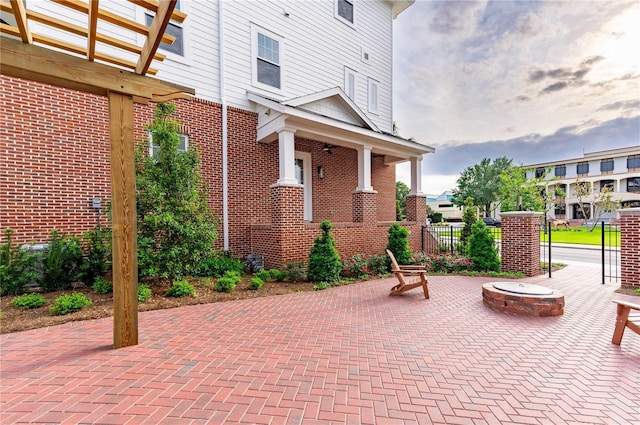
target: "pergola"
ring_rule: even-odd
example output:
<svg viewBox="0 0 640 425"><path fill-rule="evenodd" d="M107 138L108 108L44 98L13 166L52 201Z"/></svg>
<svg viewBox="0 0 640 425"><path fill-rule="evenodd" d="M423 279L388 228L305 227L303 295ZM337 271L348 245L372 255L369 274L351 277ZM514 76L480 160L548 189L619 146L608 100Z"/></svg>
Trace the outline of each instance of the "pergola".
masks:
<svg viewBox="0 0 640 425"><path fill-rule="evenodd" d="M25 0L1 0L0 9L14 18L12 23L0 23L1 40L0 70L2 74L96 94L108 97L111 157L112 211L113 241L114 349L138 344L136 215L133 104L164 101L189 97L196 92L192 89L145 76L147 74L155 75L157 71L150 67L153 60L163 61L164 55L156 52L160 43L173 43L174 37L164 34L170 20L183 22L187 15L175 9L177 0L127 0L155 15L149 27L112 12L100 8L99 0L91 0L87 3L77 0L49 0L86 16L86 25L79 25L64 20L64 16L52 17L26 8ZM99 32L101 25L112 25L125 32L130 31L143 36L145 43L141 46ZM33 32L30 28L35 22L63 35L58 38ZM82 37L87 41L85 46L69 43L66 39ZM136 61L127 60L133 55ZM123 55L113 55L114 50Z"/></svg>

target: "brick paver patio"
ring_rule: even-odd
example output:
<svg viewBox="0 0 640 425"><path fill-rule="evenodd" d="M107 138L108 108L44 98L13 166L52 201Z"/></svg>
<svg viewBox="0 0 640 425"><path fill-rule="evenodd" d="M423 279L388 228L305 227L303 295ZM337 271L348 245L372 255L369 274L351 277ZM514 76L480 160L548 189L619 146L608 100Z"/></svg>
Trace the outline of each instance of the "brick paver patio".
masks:
<svg viewBox="0 0 640 425"><path fill-rule="evenodd" d="M330 424L417 424L440 423L465 424L623 424L640 423L640 336L628 331L619 347L611 344L615 313L614 299L638 299L614 293L616 284L600 285L598 269L570 265L550 279L543 277L525 279L563 291L566 303L564 316L545 318L517 317L490 310L482 305L482 284L492 279L443 276L430 277L431 300L425 300L419 289L394 298L386 296L394 279L364 282L330 290L140 313L140 345L113 351L111 318L1 336L1 423L130 424Z"/></svg>

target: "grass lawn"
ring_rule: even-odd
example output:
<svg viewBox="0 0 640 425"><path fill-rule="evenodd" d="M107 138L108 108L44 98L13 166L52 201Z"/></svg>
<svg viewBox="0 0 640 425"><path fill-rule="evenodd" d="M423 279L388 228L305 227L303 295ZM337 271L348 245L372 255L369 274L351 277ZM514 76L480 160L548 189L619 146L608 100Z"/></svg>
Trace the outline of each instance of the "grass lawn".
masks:
<svg viewBox="0 0 640 425"><path fill-rule="evenodd" d="M590 233L585 227L579 226L581 227L574 227L567 230L563 229L552 230L551 238L553 243L581 244L590 245L601 245L602 241L602 229L598 226ZM605 231L605 244L608 246L620 246L620 237L619 230L612 230L610 234L607 227ZM544 234L541 233L541 240L544 240Z"/></svg>

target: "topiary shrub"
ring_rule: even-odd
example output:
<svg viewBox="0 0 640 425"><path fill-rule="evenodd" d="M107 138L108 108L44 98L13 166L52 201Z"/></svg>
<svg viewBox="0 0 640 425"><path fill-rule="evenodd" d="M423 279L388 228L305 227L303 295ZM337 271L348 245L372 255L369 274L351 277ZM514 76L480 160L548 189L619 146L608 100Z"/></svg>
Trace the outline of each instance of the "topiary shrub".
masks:
<svg viewBox="0 0 640 425"><path fill-rule="evenodd" d="M152 296L152 291L149 286L148 286L144 284L139 284L137 290L137 297L139 302L145 302L149 300Z"/></svg>
<svg viewBox="0 0 640 425"><path fill-rule="evenodd" d="M54 305L50 309L50 315L64 315L78 311L85 307L89 307L92 303L84 294L73 292L75 293L63 295L59 297L54 301Z"/></svg>
<svg viewBox="0 0 640 425"><path fill-rule="evenodd" d="M166 293L167 296L179 298L189 296L195 296L195 290L194 286L190 284L186 280L182 280L173 283L172 285Z"/></svg>
<svg viewBox="0 0 640 425"><path fill-rule="evenodd" d="M342 269L342 264L338 251L336 250L333 236L330 231L333 226L330 221L325 220L320 223L320 228L323 232L322 236L315 238L314 243L309 254L309 262L307 272L307 279L311 281L330 282L334 282L338 280Z"/></svg>
<svg viewBox="0 0 640 425"><path fill-rule="evenodd" d="M113 287L112 283L107 281L103 278L101 277L97 277L93 285L93 289L96 294L105 294L113 292Z"/></svg>
<svg viewBox="0 0 640 425"><path fill-rule="evenodd" d="M33 270L36 255L30 253L26 250L16 247L12 247L12 238L13 230L8 227L5 232L6 243L0 245L0 295L18 295L24 292L24 288L29 282L37 277L37 273Z"/></svg>
<svg viewBox="0 0 640 425"><path fill-rule="evenodd" d="M393 223L388 230L389 235L388 240L387 249L391 251L399 265L412 264L412 254L409 248L408 237L409 233L407 229L402 226L398 223ZM389 263L388 270L390 270L390 260Z"/></svg>
<svg viewBox="0 0 640 425"><path fill-rule="evenodd" d="M263 286L264 282L263 280L258 277L253 277L255 278L252 278L249 285L249 289L252 290L258 290Z"/></svg>
<svg viewBox="0 0 640 425"><path fill-rule="evenodd" d="M500 271L500 262L497 249L495 245L495 241L489 230L483 221L478 221L472 225L472 234L469 240L469 256L473 262L473 267L475 271Z"/></svg>
<svg viewBox="0 0 640 425"><path fill-rule="evenodd" d="M47 304L47 301L42 294L31 293L29 294L25 294L12 300L12 305L19 308L28 309L33 309L41 307Z"/></svg>
<svg viewBox="0 0 640 425"><path fill-rule="evenodd" d="M43 272L41 282L42 289L46 292L51 292L68 289L71 283L77 281L81 276L81 272L84 260L82 251L78 239L74 237L67 237L63 234L59 235L56 229L51 234L48 248L42 253L42 264Z"/></svg>

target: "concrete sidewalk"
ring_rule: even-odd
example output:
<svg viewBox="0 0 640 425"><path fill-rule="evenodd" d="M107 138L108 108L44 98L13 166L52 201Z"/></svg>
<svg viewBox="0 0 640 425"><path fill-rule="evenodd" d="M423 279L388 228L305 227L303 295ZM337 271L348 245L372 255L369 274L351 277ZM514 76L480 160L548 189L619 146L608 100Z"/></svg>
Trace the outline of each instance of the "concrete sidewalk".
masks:
<svg viewBox="0 0 640 425"><path fill-rule="evenodd" d="M619 347L611 344L615 315L614 299L638 299L613 293L617 285L601 285L593 269L569 266L548 279L544 276L525 280L563 291L566 303L564 316L545 318L516 317L486 309L482 304L481 285L493 279L452 276L430 276L431 300L425 300L419 289L394 298L386 296L394 279L363 282L329 290L140 313L140 345L112 350L112 319L95 320L0 336L1 372L0 423L129 424L411 424L447 423L456 424L621 424L640 423L640 336L628 331Z"/></svg>

